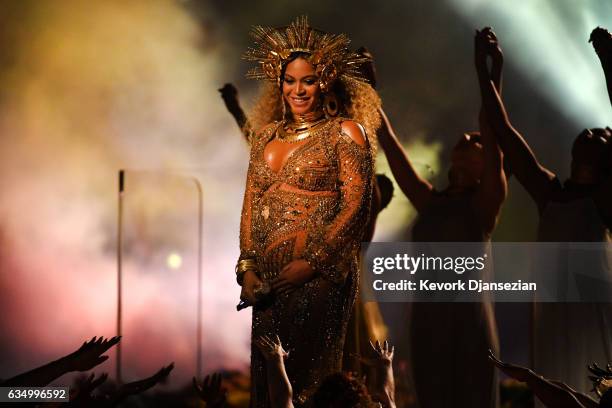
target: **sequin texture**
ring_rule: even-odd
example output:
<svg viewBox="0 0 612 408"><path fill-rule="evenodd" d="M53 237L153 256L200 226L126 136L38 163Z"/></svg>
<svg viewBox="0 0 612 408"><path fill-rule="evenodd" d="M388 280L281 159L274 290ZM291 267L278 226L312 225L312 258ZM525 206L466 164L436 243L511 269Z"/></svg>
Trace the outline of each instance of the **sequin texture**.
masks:
<svg viewBox="0 0 612 408"><path fill-rule="evenodd" d="M341 131L342 119L338 118L329 121L310 136L292 153L278 173L273 172L264 159L263 151L267 143L273 139L282 123L278 122L269 125L253 140L242 213L240 234L241 258L255 258L261 280L273 280L288 262L298 259L306 259L316 272L316 277L302 287L287 295L276 297L270 306L253 308L252 339L264 335L279 336L286 350L290 351L285 367L293 388L295 404L300 405L306 401L324 377L341 369L343 344L349 315L358 287L359 248L369 213L372 183L372 151L370 145L360 146ZM252 407L268 407L265 360L253 343L251 357Z"/></svg>

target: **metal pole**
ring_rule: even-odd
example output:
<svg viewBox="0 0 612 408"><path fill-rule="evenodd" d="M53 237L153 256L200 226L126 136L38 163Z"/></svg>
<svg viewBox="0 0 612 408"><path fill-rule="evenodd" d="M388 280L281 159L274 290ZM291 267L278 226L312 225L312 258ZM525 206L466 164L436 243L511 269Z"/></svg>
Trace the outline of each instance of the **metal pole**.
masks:
<svg viewBox="0 0 612 408"><path fill-rule="evenodd" d="M123 199L125 183L125 171L120 169L119 174L118 214L117 250L117 336L122 336L122 265L123 217ZM120 384L122 383L121 356L122 343L118 342L116 350L116 381Z"/></svg>
<svg viewBox="0 0 612 408"><path fill-rule="evenodd" d="M197 272L197 322L196 345L197 354L196 361L196 375L199 381L202 377L202 282L203 238L203 190L200 181L194 177L193 179L197 189L198 195L198 249Z"/></svg>
<svg viewBox="0 0 612 408"><path fill-rule="evenodd" d="M197 269L197 317L196 340L196 375L198 379L202 378L202 307L203 302L202 295L202 289L203 273L202 269L203 259L203 189L200 181L196 177L190 176L186 176L193 181L196 187L198 196L198 246ZM117 248L117 271L118 275L117 296L117 335L122 336L122 257L123 227L122 223L123 219L123 198L125 187L125 170L119 170L119 177L118 225ZM116 378L118 383L122 383L121 358L121 341L117 346Z"/></svg>

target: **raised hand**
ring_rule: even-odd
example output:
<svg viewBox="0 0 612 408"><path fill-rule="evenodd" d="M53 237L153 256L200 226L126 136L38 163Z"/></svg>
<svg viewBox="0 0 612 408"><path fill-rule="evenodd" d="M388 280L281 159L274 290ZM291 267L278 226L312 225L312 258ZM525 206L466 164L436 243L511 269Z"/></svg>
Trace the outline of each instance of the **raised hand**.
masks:
<svg viewBox="0 0 612 408"><path fill-rule="evenodd" d="M481 30L476 30L475 39L475 61L476 67L479 72L488 72L487 61L487 57L491 57L492 61L492 71L500 71L503 64L503 54L497 38L491 27L485 27Z"/></svg>
<svg viewBox="0 0 612 408"><path fill-rule="evenodd" d="M120 336L117 336L110 339L106 339L103 337L95 337L88 341L84 342L82 346L76 351L70 354L66 357L71 370L72 371L87 371L107 360L109 356L102 355L113 346L117 344L120 340Z"/></svg>
<svg viewBox="0 0 612 408"><path fill-rule="evenodd" d="M492 58L493 65L499 65L503 64L503 54L497 37L491 27L486 27L482 30L482 34L485 36L487 48L486 49L487 54Z"/></svg>
<svg viewBox="0 0 612 408"><path fill-rule="evenodd" d="M365 365L376 367L384 367L386 368L391 366L394 354L394 346L390 347L386 339L382 345L377 339L375 345L370 341L371 350L372 350L373 357L365 358L362 357L361 360Z"/></svg>
<svg viewBox="0 0 612 408"><path fill-rule="evenodd" d="M290 354L286 351L285 351L279 338L277 334L274 339L268 336L262 336L256 339L255 343L267 361L284 361Z"/></svg>
<svg viewBox="0 0 612 408"><path fill-rule="evenodd" d="M607 29L600 27L596 27L591 33L589 41L593 46L596 52L600 58L609 60L612 56L612 35Z"/></svg>
<svg viewBox="0 0 612 408"><path fill-rule="evenodd" d="M489 355L488 356L489 360L503 372L510 377L522 382L526 382L529 378L531 374L531 370L527 368L503 362L496 357L491 350L488 351Z"/></svg>
<svg viewBox="0 0 612 408"><path fill-rule="evenodd" d="M600 368L596 363L592 363L594 364L588 366L588 370L592 373L589 377L593 383L593 391L595 391L600 398L606 391L612 388L612 363L607 364L606 369Z"/></svg>
<svg viewBox="0 0 612 408"><path fill-rule="evenodd" d="M93 407L104 406L107 401L108 403L108 396L94 397L91 395L93 391L107 380L108 375L105 373L97 378L92 374L79 384L76 395L73 399L71 395L70 407Z"/></svg>
<svg viewBox="0 0 612 408"><path fill-rule="evenodd" d="M169 366L163 367L153 375L145 379L125 384L120 387L112 398L113 404L117 404L129 396L141 393L151 388L166 379L175 366L172 362Z"/></svg>
<svg viewBox="0 0 612 408"><path fill-rule="evenodd" d="M266 372L268 384L268 391L272 407L293 408L292 398L293 394L292 387L286 372L284 364L284 360L288 357L289 353L284 350L279 337L262 336L254 340L256 345L260 350L266 361Z"/></svg>
<svg viewBox="0 0 612 408"><path fill-rule="evenodd" d="M205 402L207 408L219 408L225 406L227 391L221 387L222 382L221 373L214 373L211 375L207 375L201 384L199 384L194 376L193 381L193 385L200 399Z"/></svg>
<svg viewBox="0 0 612 408"><path fill-rule="evenodd" d="M384 407L395 407L394 399L395 389L394 378L392 369L392 365L394 353L394 347L390 347L388 341L385 340L382 346L378 339L374 345L370 340L371 351L372 357L364 358L360 358L361 362L372 368L372 375L368 376L367 382L369 392L374 400L382 403Z"/></svg>
<svg viewBox="0 0 612 408"><path fill-rule="evenodd" d="M233 113L240 109L238 98L238 92L235 86L230 83L226 83L222 88L218 89L225 104L228 110Z"/></svg>

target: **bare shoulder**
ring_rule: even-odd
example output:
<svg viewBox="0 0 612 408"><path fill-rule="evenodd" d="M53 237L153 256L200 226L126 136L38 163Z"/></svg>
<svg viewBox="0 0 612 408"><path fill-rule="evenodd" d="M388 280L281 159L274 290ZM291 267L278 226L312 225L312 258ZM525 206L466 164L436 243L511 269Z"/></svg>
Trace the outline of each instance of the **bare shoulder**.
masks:
<svg viewBox="0 0 612 408"><path fill-rule="evenodd" d="M365 132L363 126L358 123L351 120L345 120L341 122L341 130L343 134L349 137L352 141L361 146L365 147L367 144L367 140Z"/></svg>

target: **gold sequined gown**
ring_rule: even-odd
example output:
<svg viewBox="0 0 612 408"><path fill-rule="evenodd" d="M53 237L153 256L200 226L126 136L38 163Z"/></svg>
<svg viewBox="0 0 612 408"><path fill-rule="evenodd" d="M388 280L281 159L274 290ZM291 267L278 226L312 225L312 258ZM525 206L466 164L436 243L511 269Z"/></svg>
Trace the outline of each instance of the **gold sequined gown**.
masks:
<svg viewBox="0 0 612 408"><path fill-rule="evenodd" d="M265 335L278 335L289 355L284 364L293 389L294 402L299 406L305 403L324 377L341 369L343 345L350 311L356 296L358 284L358 260L361 238L368 218L372 181L372 154L370 146L360 146L341 130L341 119L337 118L323 123L290 155L278 173L274 172L264 159L264 148L275 136L281 123L273 123L266 128L253 140L242 214L240 238L242 258L255 257L261 280L271 280L278 276L283 267L292 260L306 259L317 273L315 278L290 294L275 297L270 306L253 308L252 339ZM251 353L251 407L269 407L269 402L264 358L252 342Z"/></svg>

